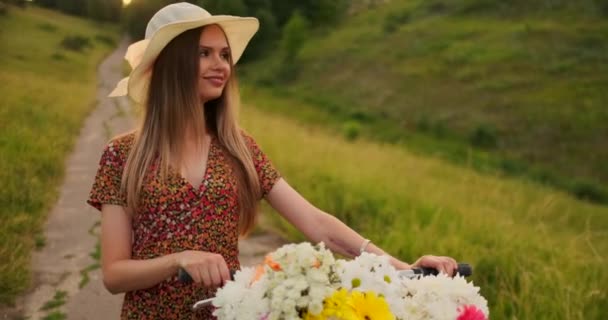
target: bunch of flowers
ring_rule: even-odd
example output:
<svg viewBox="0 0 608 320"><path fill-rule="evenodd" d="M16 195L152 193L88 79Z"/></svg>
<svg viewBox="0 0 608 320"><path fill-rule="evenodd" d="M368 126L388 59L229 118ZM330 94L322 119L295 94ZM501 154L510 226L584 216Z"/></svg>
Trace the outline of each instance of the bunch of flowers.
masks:
<svg viewBox="0 0 608 320"><path fill-rule="evenodd" d="M220 320L244 319L259 320L294 319L318 320L401 319L433 319L486 320L489 313L486 300L478 293L479 289L460 277L451 278L441 274L414 279L402 278L389 262L388 257L365 253L350 261L335 259L322 243L314 246L309 243L285 245L267 256L264 263L256 268L244 268L235 274L235 279L219 289L213 302L215 308L214 315Z"/></svg>

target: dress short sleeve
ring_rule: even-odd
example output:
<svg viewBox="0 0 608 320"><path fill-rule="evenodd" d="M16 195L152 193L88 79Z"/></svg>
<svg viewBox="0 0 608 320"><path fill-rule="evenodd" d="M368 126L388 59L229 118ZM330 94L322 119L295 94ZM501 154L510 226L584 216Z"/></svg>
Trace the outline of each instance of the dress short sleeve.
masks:
<svg viewBox="0 0 608 320"><path fill-rule="evenodd" d="M262 197L266 196L272 189L275 184L281 177L281 176L265 153L261 149L252 136L242 131L243 136L248 147L251 153L255 169L258 175L261 189L262 189Z"/></svg>
<svg viewBox="0 0 608 320"><path fill-rule="evenodd" d="M128 153L127 146L133 140L126 137L115 139L106 144L99 162L99 167L92 186L87 203L100 211L103 204L110 204L126 206L126 196L121 190L121 183L124 167Z"/></svg>

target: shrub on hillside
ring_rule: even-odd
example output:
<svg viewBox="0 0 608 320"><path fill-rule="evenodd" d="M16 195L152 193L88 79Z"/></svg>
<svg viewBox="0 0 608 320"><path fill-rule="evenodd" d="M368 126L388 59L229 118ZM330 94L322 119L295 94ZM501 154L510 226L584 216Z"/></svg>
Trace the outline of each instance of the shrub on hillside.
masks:
<svg viewBox="0 0 608 320"><path fill-rule="evenodd" d="M51 33L56 31L57 29L58 28L54 25L50 23L44 22L45 23L40 23L38 26L38 28L44 31L51 32Z"/></svg>
<svg viewBox="0 0 608 320"><path fill-rule="evenodd" d="M469 136L469 140L470 144L476 147L484 149L489 149L496 148L498 144L498 139L496 129L492 126L485 124L481 124L476 126Z"/></svg>
<svg viewBox="0 0 608 320"><path fill-rule="evenodd" d="M296 12L290 19L283 29L281 41L281 48L282 64L278 75L279 79L285 82L289 82L296 79L300 70L300 64L298 60L298 55L307 37L309 27L309 23L304 16Z"/></svg>
<svg viewBox="0 0 608 320"><path fill-rule="evenodd" d="M410 16L409 12L404 11L402 12L391 12L384 21L383 24L383 28L385 33L391 33L397 30L400 26L405 24L409 22L410 20Z"/></svg>
<svg viewBox="0 0 608 320"><path fill-rule="evenodd" d="M357 139L359 136L361 132L361 126L358 122L354 121L349 121L343 124L343 132L345 139L349 141L353 141Z"/></svg>
<svg viewBox="0 0 608 320"><path fill-rule="evenodd" d="M599 11L604 17L608 17L608 0L594 0L595 4Z"/></svg>
<svg viewBox="0 0 608 320"><path fill-rule="evenodd" d="M310 25L304 16L297 12L296 12L287 23L283 29L281 41L281 48L284 61L288 63L294 63L299 52L306 40L309 30Z"/></svg>
<svg viewBox="0 0 608 320"><path fill-rule="evenodd" d="M608 203L608 190L607 190L598 184L587 181L577 181L572 185L571 190L577 198L598 203Z"/></svg>
<svg viewBox="0 0 608 320"><path fill-rule="evenodd" d="M66 58L63 54L59 53L55 52L57 53L55 53L51 55L51 59L52 59L56 61L62 61L66 60Z"/></svg>
<svg viewBox="0 0 608 320"><path fill-rule="evenodd" d="M21 8L25 8L27 5L28 1L24 0L0 0L0 14L4 14L8 13L8 4L17 6Z"/></svg>
<svg viewBox="0 0 608 320"><path fill-rule="evenodd" d="M520 161L517 160L504 158L505 159L501 159L499 164L503 171L507 173L507 174L516 175L525 174L527 171L526 165Z"/></svg>
<svg viewBox="0 0 608 320"><path fill-rule="evenodd" d="M84 49L92 47L91 41L88 37L77 35L73 35L75 36L67 36L62 40L61 45L64 49L80 52L82 52Z"/></svg>
<svg viewBox="0 0 608 320"><path fill-rule="evenodd" d="M440 138L447 138L451 134L445 122L446 121L434 119L430 116L426 114L422 114L416 118L414 122L416 130L421 132L430 134L435 137Z"/></svg>
<svg viewBox="0 0 608 320"><path fill-rule="evenodd" d="M94 37L97 41L109 46L114 46L116 45L115 40L111 37L106 35L98 34Z"/></svg>

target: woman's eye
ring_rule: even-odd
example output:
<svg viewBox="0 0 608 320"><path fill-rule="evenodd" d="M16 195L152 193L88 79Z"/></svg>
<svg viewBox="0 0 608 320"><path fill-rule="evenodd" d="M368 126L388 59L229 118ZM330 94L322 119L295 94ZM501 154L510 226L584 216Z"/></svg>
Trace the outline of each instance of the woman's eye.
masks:
<svg viewBox="0 0 608 320"><path fill-rule="evenodd" d="M202 50L200 51L199 52L199 56L202 57L207 57L209 54L208 50Z"/></svg>
<svg viewBox="0 0 608 320"><path fill-rule="evenodd" d="M229 52L226 52L222 53L221 57L225 60L228 61L230 60L230 54Z"/></svg>

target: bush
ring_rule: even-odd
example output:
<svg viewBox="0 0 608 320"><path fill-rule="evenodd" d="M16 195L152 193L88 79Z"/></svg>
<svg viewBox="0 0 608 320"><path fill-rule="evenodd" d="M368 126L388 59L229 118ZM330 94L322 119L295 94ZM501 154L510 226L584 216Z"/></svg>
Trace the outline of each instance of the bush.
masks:
<svg viewBox="0 0 608 320"><path fill-rule="evenodd" d="M521 162L516 160L503 158L504 159L501 159L499 164L503 171L504 172L511 175L521 175L526 173L527 172L527 168L525 164Z"/></svg>
<svg viewBox="0 0 608 320"><path fill-rule="evenodd" d="M358 122L354 121L349 121L343 124L343 133L345 138L349 141L353 141L357 139L360 135L361 131L361 126Z"/></svg>
<svg viewBox="0 0 608 320"><path fill-rule="evenodd" d="M461 7L459 9L459 13L466 14L485 13L493 11L501 10L506 4L500 1L488 0L466 0L461 3Z"/></svg>
<svg viewBox="0 0 608 320"><path fill-rule="evenodd" d="M397 30L401 25L405 24L410 21L410 16L409 12L391 12L384 21L383 24L383 28L385 33L391 33Z"/></svg>
<svg viewBox="0 0 608 320"><path fill-rule="evenodd" d="M8 13L9 9L8 6L9 4L17 6L21 8L26 8L27 4L28 1L24 0L0 0L0 15L4 15Z"/></svg>
<svg viewBox="0 0 608 320"><path fill-rule="evenodd" d="M38 25L38 28L44 31L50 32L52 33L56 31L57 29L57 27L55 25L48 23L45 22Z"/></svg>
<svg viewBox="0 0 608 320"><path fill-rule="evenodd" d="M296 12L290 19L284 27L281 42L281 48L285 62L291 63L295 61L300 50L304 44L308 35L310 26L309 22L300 13Z"/></svg>
<svg viewBox="0 0 608 320"><path fill-rule="evenodd" d="M479 148L486 149L492 149L498 147L498 142L497 133L495 128L486 124L482 124L477 126L469 136L469 141L471 145Z"/></svg>
<svg viewBox="0 0 608 320"><path fill-rule="evenodd" d="M595 4L599 11L604 17L608 17L608 0L594 0Z"/></svg>
<svg viewBox="0 0 608 320"><path fill-rule="evenodd" d="M63 54L59 53L55 52L57 53L55 53L51 55L51 59L52 59L56 61L62 61L66 60L66 58Z"/></svg>
<svg viewBox="0 0 608 320"><path fill-rule="evenodd" d="M95 36L95 39L99 42L100 42L109 46L115 46L116 44L115 40L111 37L106 35L99 34Z"/></svg>
<svg viewBox="0 0 608 320"><path fill-rule="evenodd" d="M443 14L447 12L449 8L448 4L445 2L441 0L435 0L437 1L423 2L426 7L426 11L430 14Z"/></svg>
<svg viewBox="0 0 608 320"><path fill-rule="evenodd" d="M73 36L67 36L62 40L61 45L64 49L80 52L82 52L84 49L92 47L91 41L88 37L77 35Z"/></svg>
<svg viewBox="0 0 608 320"><path fill-rule="evenodd" d="M607 190L598 184L587 181L577 181L572 185L571 191L577 198L598 203L608 203L608 190Z"/></svg>
<svg viewBox="0 0 608 320"><path fill-rule="evenodd" d="M293 82L297 79L300 72L300 68L298 63L286 61L278 68L276 75L275 79L276 79L275 83L281 83L288 84Z"/></svg>
<svg viewBox="0 0 608 320"><path fill-rule="evenodd" d="M422 114L416 118L415 123L414 121L416 130L425 133L429 134L437 138L444 138L449 137L450 133L444 121L440 120L433 120L430 116L426 114Z"/></svg>

